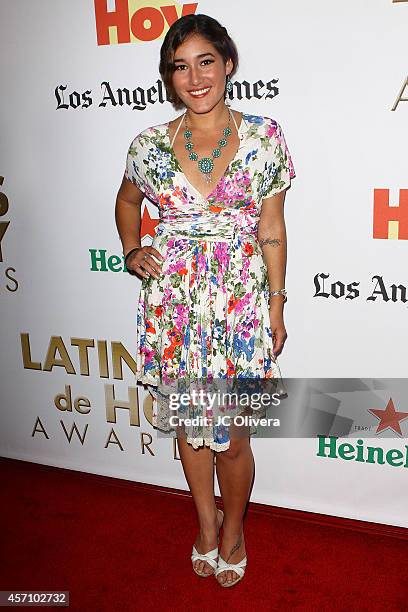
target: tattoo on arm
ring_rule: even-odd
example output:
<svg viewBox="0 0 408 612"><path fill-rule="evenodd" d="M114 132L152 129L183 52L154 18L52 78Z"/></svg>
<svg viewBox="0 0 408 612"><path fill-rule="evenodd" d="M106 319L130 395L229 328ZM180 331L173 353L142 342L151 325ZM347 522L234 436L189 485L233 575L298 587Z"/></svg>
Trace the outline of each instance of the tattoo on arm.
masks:
<svg viewBox="0 0 408 612"><path fill-rule="evenodd" d="M270 244L275 247L278 246L280 246L282 244L282 240L281 240L277 238L262 238L264 239L260 239L259 243L261 248L263 248L266 244Z"/></svg>

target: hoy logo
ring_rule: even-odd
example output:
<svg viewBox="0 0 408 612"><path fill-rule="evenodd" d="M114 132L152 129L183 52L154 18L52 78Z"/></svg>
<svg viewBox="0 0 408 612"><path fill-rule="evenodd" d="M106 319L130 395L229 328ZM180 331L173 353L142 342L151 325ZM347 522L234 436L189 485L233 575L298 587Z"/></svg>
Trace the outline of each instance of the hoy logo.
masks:
<svg viewBox="0 0 408 612"><path fill-rule="evenodd" d="M389 189L374 189L374 196L373 225L373 238L380 239L408 240L408 189L401 189L399 192L399 205L396 204L396 199L390 200L390 193Z"/></svg>
<svg viewBox="0 0 408 612"><path fill-rule="evenodd" d="M151 41L160 38L175 21L181 17L196 12L198 3L185 4L181 5L173 2L167 4L165 0L150 0L149 4L139 0L94 0L97 41L98 45L118 44L141 41Z"/></svg>

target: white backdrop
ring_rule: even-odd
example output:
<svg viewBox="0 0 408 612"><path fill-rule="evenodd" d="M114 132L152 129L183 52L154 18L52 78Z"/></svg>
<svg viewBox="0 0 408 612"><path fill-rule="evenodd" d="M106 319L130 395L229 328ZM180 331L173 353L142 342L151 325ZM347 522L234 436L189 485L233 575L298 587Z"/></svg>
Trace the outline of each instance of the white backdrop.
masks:
<svg viewBox="0 0 408 612"><path fill-rule="evenodd" d="M150 396L138 385L140 423L130 423L128 409L117 409L115 423L108 419L106 397L113 386L115 397L126 401L134 386L132 370L123 363L123 376L112 371L112 343L120 343L131 354L135 354L135 324L139 280L123 272L118 262L122 252L114 221L115 197L122 178L128 145L140 130L178 115L168 103L118 104L117 88L140 89L140 94L157 84L159 51L162 39L116 44L116 28L110 28L111 44L98 44L95 6L92 0L3 0L1 7L1 159L0 218L2 259L0 263L1 337L1 456L187 489L179 459L174 458L172 441L157 438L146 417ZM374 189L390 189L390 205L395 207L408 185L406 172L407 102L402 101L392 110L406 77L408 2L347 0L343 2L240 0L230 3L202 0L195 10L221 20L237 43L242 64L235 80L252 84L277 80L278 96L233 100L231 106L239 111L270 116L281 122L298 174L287 196L285 209L288 237L287 303L284 311L288 338L279 362L284 377L402 377L406 376L407 303L401 290L391 299L392 284L407 287L406 242L391 223L389 239L373 237ZM317 439L301 440L253 440L257 469L252 501L408 527L406 468L317 457ZM69 386L73 398L88 397L90 408L59 410L54 401ZM330 296L330 285L337 282L358 283L359 295L354 299ZM404 450L408 428L408 421L401 422L404 439L377 436L372 445ZM129 19L140 7L164 7L173 1L129 2ZM92 251L110 260L111 267L92 269ZM100 356L106 341L109 368L101 371L96 347L99 340ZM316 295L315 277L321 274L329 275L325 282L326 296ZM386 293L367 300L378 287L376 278L381 276ZM115 98L102 103L107 86L108 82ZM88 352L78 350L78 340L88 340ZM110 11L115 9L115 0L101 1ZM159 214L149 203L150 216ZM52 365L54 339L58 345Z"/></svg>

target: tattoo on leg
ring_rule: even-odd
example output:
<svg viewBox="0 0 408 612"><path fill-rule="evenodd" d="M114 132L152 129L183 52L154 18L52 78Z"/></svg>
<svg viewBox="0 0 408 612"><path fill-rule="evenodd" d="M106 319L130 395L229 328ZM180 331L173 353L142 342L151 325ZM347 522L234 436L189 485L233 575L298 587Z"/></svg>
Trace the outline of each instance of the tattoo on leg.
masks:
<svg viewBox="0 0 408 612"><path fill-rule="evenodd" d="M264 245L269 244L270 244L275 247L275 246L279 246L282 244L282 240L281 240L277 238L264 238L259 241L259 243L262 249Z"/></svg>
<svg viewBox="0 0 408 612"><path fill-rule="evenodd" d="M242 542L242 536L240 536L237 542L233 547L230 552L227 559L226 560L227 564L233 554L240 546Z"/></svg>

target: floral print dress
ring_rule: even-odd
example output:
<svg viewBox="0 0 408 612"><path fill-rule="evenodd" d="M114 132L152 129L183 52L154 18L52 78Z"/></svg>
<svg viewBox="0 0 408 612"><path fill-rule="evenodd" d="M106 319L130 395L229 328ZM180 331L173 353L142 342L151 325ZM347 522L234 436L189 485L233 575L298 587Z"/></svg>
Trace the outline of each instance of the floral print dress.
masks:
<svg viewBox="0 0 408 612"><path fill-rule="evenodd" d="M151 277L142 279L137 314L136 380L149 386L155 399L153 406L153 426L166 429L157 398L157 387L185 377L208 380L228 378L265 378L282 377L274 350L269 318L267 269L257 238L257 229L263 200L287 188L295 174L290 154L280 124L268 117L243 114L239 129L240 145L234 158L210 194L205 198L186 178L173 151L169 137L169 123L149 127L135 137L128 150L125 177L138 187L159 209L159 218L152 244L164 257L161 274L158 279ZM215 425L205 431L192 427L187 433L187 441L197 448L205 444L215 451L228 449L230 442L228 428Z"/></svg>

